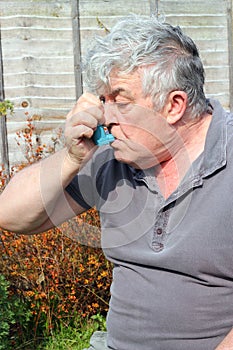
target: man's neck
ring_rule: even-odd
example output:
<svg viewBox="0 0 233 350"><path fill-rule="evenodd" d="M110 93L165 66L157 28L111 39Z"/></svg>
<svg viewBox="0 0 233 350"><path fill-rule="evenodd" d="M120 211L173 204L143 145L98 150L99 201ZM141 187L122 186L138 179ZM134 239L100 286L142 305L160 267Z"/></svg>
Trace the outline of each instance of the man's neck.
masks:
<svg viewBox="0 0 233 350"><path fill-rule="evenodd" d="M173 191L177 188L181 181L192 164L204 150L206 137L208 130L212 117L210 114L205 114L199 121L190 123L181 123L177 130L181 139L182 139L183 146L177 149L175 153L168 160L163 162L158 166L156 168L156 173L155 175L162 194L167 199Z"/></svg>

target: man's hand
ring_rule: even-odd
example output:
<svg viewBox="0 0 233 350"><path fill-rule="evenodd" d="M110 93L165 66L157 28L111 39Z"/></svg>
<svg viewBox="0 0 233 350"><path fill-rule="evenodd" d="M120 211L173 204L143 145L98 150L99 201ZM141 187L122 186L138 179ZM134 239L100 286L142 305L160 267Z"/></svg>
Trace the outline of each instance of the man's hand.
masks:
<svg viewBox="0 0 233 350"><path fill-rule="evenodd" d="M89 93L86 93L81 96L72 110L68 113L67 118L65 129L66 146L68 150L68 154L71 160L77 164L77 165L81 165L85 162L90 158L92 153L91 150L95 150L95 145L91 138L98 124L102 124L104 121L104 110L101 101L95 96Z"/></svg>

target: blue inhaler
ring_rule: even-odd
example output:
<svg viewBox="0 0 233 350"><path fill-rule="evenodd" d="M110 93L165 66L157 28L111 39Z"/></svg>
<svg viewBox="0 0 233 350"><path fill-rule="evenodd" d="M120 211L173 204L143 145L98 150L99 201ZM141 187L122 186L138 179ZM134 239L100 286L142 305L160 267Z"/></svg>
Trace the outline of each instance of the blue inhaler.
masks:
<svg viewBox="0 0 233 350"><path fill-rule="evenodd" d="M114 136L110 133L107 127L102 125L98 125L97 128L94 133L92 138L95 144L99 146L105 145L110 143L114 141L115 140Z"/></svg>

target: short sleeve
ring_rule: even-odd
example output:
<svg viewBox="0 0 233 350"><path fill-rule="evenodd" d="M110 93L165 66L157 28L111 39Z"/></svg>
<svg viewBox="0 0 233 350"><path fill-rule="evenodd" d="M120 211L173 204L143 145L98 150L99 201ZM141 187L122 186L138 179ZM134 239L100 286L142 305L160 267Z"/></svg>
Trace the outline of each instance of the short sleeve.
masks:
<svg viewBox="0 0 233 350"><path fill-rule="evenodd" d="M87 210L91 208L93 205L90 204L90 200L88 200L89 204L87 202L83 197L83 196L81 193L80 187L79 184L79 175L76 175L71 182L66 188L66 192L68 192L71 197L80 205ZM90 183L88 186L88 178L85 187L87 188L89 187L90 189Z"/></svg>

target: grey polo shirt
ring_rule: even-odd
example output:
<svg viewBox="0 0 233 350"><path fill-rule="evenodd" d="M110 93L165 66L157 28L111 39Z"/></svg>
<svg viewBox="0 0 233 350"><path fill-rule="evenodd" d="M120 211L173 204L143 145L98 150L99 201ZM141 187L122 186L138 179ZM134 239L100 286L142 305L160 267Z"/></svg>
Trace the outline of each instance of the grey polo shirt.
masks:
<svg viewBox="0 0 233 350"><path fill-rule="evenodd" d="M154 168L143 171L136 170L115 160L111 147L100 147L92 159L66 189L76 201L87 209L95 204L100 213L102 230L102 245L106 256L114 265L110 305L107 321L108 329L108 346L115 350L213 350L231 329L233 325L233 197L232 193L233 171L233 116L225 112L217 101L211 101L213 108L213 117L208 132L204 151L192 165L179 187L165 200L160 192L154 176Z"/></svg>

